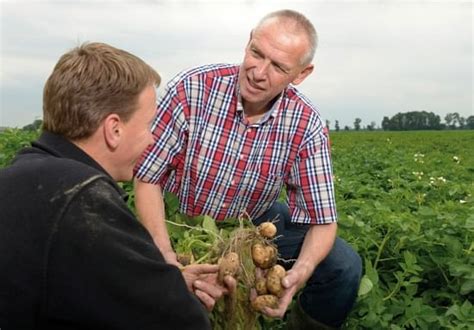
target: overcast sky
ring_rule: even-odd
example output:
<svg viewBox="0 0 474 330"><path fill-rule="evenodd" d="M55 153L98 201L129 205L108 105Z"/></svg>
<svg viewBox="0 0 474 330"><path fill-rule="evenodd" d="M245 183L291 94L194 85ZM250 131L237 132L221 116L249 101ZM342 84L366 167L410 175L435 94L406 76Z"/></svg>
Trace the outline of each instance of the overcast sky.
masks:
<svg viewBox="0 0 474 330"><path fill-rule="evenodd" d="M165 83L181 70L197 65L217 62L240 63L250 30L262 16L271 11L284 8L295 9L305 14L314 24L319 34L320 43L315 56L315 71L299 87L318 106L323 118L331 122L331 128L337 119L341 126L352 126L356 117L362 118L362 126L375 122L379 126L384 116L392 116L399 112L422 110L431 111L443 117L449 112L458 112L465 117L473 115L473 5L471 1L447 0L436 1L414 0L285 1L271 0L218 0L118 1L0 0L0 74L0 126L21 127L42 117L42 88L60 55L84 41L101 41L131 52L145 60L161 74Z"/></svg>

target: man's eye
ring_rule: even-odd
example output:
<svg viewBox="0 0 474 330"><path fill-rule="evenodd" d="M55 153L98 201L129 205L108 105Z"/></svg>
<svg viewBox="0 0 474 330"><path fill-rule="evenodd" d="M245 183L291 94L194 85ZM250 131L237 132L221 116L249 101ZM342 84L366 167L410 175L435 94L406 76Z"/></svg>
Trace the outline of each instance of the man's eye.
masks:
<svg viewBox="0 0 474 330"><path fill-rule="evenodd" d="M257 50L253 49L251 49L252 54L256 57L261 57L261 55Z"/></svg>
<svg viewBox="0 0 474 330"><path fill-rule="evenodd" d="M283 73L287 73L287 71L285 69L278 65L274 65L274 66L278 72Z"/></svg>

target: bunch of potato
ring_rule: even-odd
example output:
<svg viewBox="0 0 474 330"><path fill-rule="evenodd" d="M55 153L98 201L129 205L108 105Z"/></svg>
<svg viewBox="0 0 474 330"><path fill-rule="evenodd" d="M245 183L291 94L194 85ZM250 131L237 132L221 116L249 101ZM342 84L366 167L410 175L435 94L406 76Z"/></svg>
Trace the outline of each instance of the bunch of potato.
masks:
<svg viewBox="0 0 474 330"><path fill-rule="evenodd" d="M257 311L261 312L264 307L276 308L278 305L278 301L283 292L283 288L281 282L287 273L282 266L276 264L277 258L277 251L276 247L265 240L255 242L252 246L252 256L253 262L256 267L255 272L255 288L257 296L251 303L252 307ZM265 222L260 225L257 228L258 233L263 237L270 240L276 235L276 228L274 224L270 222Z"/></svg>
<svg viewBox="0 0 474 330"><path fill-rule="evenodd" d="M280 265L274 265L273 267L265 271L257 269L256 271L255 288L257 294L256 298L252 300L251 304L254 309L261 312L264 307L276 308L278 305L278 301L282 294L284 289L281 283L282 279L285 277L286 273L285 269Z"/></svg>

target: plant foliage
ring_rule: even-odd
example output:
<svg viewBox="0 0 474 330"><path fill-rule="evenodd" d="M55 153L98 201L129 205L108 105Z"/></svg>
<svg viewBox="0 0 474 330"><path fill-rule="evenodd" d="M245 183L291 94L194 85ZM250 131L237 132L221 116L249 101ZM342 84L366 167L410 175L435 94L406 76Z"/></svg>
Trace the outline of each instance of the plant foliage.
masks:
<svg viewBox="0 0 474 330"><path fill-rule="evenodd" d="M356 304L345 326L350 329L474 329L474 197L474 131L416 132L340 132L331 134L339 223L339 234L356 249L364 261L364 272ZM173 195L166 195L166 211L170 236L178 253L192 254L193 262L216 262L214 250L219 239L228 239L240 223L233 219L219 223L208 217L189 218L179 213L179 203ZM37 135L36 131L8 130L0 133L0 167L6 166L19 149L28 145ZM255 327L261 329L281 329L285 321L260 318ZM211 317L216 328L219 328L219 314L224 307L220 304ZM123 185L130 194L129 205L134 209L133 187L128 183Z"/></svg>

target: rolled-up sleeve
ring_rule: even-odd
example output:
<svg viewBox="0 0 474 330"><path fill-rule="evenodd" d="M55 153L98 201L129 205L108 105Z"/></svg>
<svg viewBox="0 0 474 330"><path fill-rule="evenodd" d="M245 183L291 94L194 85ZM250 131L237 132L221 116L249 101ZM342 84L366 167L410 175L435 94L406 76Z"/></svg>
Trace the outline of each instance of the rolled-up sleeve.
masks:
<svg viewBox="0 0 474 330"><path fill-rule="evenodd" d="M292 214L292 221L296 223L313 224L325 224L337 221L333 175L330 153L329 137L325 128L318 124L313 132L309 131L306 138L299 151L298 156L292 168L288 182L287 201Z"/></svg>

